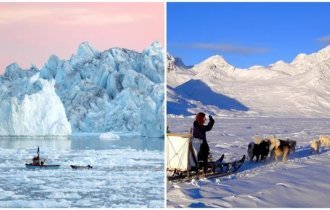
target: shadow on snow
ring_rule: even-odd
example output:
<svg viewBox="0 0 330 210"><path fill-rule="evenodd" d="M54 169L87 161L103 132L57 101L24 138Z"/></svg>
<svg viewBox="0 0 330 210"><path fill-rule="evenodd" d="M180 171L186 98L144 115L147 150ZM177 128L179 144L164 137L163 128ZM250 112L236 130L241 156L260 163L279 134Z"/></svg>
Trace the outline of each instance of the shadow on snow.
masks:
<svg viewBox="0 0 330 210"><path fill-rule="evenodd" d="M167 102L167 106L168 114L185 115L192 115L186 110L189 108L196 108L196 105L189 102L187 99L198 101L205 106L209 105L210 106L214 106L220 109L227 110L247 111L250 109L235 99L229 97L219 93L214 92L209 86L200 80L189 80L189 81L175 88L169 88L173 90L178 96L178 102Z"/></svg>
<svg viewBox="0 0 330 210"><path fill-rule="evenodd" d="M297 159L302 158L310 157L312 156L321 154L330 151L330 148L322 148L318 154L312 153L310 147L308 146L305 147L302 147L298 149L296 149L296 152L292 153L290 153L287 157L288 161ZM245 163L242 166L239 171L239 173L242 172L254 169L255 168L261 167L261 166L277 162L273 159L270 159L269 156L266 160L256 163L255 161L251 162L250 162L249 158L247 158ZM282 157L280 157L278 161L278 163L282 163Z"/></svg>

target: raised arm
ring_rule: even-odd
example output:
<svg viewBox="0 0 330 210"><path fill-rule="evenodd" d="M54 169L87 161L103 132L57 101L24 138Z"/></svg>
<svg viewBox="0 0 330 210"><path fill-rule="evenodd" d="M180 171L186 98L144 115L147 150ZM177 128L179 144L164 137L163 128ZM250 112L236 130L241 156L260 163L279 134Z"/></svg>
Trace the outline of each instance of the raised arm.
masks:
<svg viewBox="0 0 330 210"><path fill-rule="evenodd" d="M213 126L215 121L214 120L210 114L209 116L209 121L208 125L204 126L204 130L206 131L210 131L211 130Z"/></svg>

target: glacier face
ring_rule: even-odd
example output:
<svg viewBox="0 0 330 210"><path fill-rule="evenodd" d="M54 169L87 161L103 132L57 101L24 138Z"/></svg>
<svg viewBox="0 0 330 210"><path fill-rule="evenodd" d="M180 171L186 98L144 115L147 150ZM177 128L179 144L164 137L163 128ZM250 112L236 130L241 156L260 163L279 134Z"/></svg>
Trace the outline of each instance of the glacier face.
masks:
<svg viewBox="0 0 330 210"><path fill-rule="evenodd" d="M197 112L202 111L218 115L266 116L305 117L330 117L330 90L329 86L330 74L330 45L314 53L308 55L304 54L299 54L289 63L279 61L266 67L262 66L254 66L247 69L239 69L229 64L220 56L213 56L198 64L190 68L185 68L182 66L176 66L172 56L168 55L169 59L167 77L168 81L167 96L169 114L180 115L192 115ZM249 110L239 109L234 106L223 108L233 103L226 103L224 99L219 101L227 104L215 104L205 99L205 96L214 94L213 99L225 96L234 99L241 104L245 106ZM201 81L197 85L192 81ZM204 90L201 94L202 87Z"/></svg>
<svg viewBox="0 0 330 210"><path fill-rule="evenodd" d="M86 42L79 45L76 55L71 56L70 60L61 60L56 55L52 55L40 70L35 68L26 71L16 68L7 67L4 77L10 73L12 76L25 78L29 72L40 75L41 81L54 81L54 85L56 93L64 106L67 118L71 125L72 132L107 132L111 131L122 132L140 132L143 136L154 137L163 137L164 123L164 62L163 49L159 42L154 42L150 46L140 53L135 51L121 48L112 48L103 52L100 52L93 48Z"/></svg>
<svg viewBox="0 0 330 210"><path fill-rule="evenodd" d="M60 99L56 94L54 86L55 81L53 80L48 81L40 78L37 70L33 68L27 71L21 70L17 64L13 64L8 67L4 76L0 78L0 135L58 135L66 136L71 134L71 126L66 117L64 107Z"/></svg>

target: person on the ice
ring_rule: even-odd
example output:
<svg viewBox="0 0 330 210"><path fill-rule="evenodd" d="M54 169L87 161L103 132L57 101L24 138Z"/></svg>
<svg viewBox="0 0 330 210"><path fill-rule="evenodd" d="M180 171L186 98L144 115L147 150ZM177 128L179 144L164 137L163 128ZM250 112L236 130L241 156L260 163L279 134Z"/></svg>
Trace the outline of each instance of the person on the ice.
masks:
<svg viewBox="0 0 330 210"><path fill-rule="evenodd" d="M197 114L195 120L193 124L193 138L196 138L202 140L202 143L199 150L198 155L198 160L203 162L203 166L204 174L206 173L207 169L208 162L209 148L206 137L206 132L211 130L215 122L211 115L209 115L209 123L206 125L204 125L204 124L206 120L205 113L201 112Z"/></svg>

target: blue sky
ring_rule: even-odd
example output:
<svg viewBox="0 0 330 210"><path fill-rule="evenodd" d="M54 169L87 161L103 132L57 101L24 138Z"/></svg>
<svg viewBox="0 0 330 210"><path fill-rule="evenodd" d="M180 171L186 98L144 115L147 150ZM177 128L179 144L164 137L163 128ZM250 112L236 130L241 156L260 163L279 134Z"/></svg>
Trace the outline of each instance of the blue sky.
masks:
<svg viewBox="0 0 330 210"><path fill-rule="evenodd" d="M237 67L244 68L254 65L268 65L279 60L283 60L290 63L298 53L312 53L330 44L330 3L224 3L217 2L213 3L167 3L167 51L175 57L181 57L187 65L191 65L196 64L213 55L217 54L221 55L231 64Z"/></svg>

